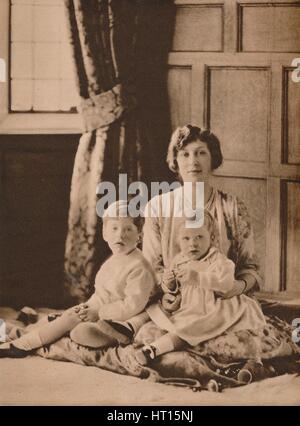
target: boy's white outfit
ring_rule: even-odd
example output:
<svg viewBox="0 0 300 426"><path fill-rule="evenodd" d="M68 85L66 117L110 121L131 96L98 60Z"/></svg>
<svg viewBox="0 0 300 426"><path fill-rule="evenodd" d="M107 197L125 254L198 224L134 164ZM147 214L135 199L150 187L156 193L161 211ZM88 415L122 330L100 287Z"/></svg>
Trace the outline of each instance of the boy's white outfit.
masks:
<svg viewBox="0 0 300 426"><path fill-rule="evenodd" d="M127 254L114 254L102 265L95 278L95 292L87 302L90 305L99 312L99 318L109 320L125 321L136 315L144 310L155 285L155 277L152 268L139 249L136 248Z"/></svg>
<svg viewBox="0 0 300 426"><path fill-rule="evenodd" d="M265 318L257 302L244 294L227 299L218 298L215 292L224 294L233 288L235 267L234 263L225 256L216 247L211 247L207 255L199 260L191 260L186 263L186 267L190 267L197 272L195 281L182 285L180 290L182 299L180 308L171 314L166 314L159 303L153 304L147 308L147 312L154 323L160 328L176 335L193 346L220 335L226 331L235 331L245 329L257 329L265 325ZM171 268L175 269L178 264L182 264L184 260L183 254L179 253L174 259Z"/></svg>

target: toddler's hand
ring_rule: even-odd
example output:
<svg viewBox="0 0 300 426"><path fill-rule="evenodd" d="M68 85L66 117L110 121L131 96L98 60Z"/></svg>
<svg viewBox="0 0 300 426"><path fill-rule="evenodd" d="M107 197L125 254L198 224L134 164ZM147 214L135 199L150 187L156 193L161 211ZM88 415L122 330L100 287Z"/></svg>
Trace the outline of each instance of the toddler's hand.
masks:
<svg viewBox="0 0 300 426"><path fill-rule="evenodd" d="M78 306L80 306L80 311L79 309L78 315L81 320L81 321L88 322L86 321L94 322L98 320L99 318L98 311L95 309L94 309L87 304L82 304Z"/></svg>
<svg viewBox="0 0 300 426"><path fill-rule="evenodd" d="M81 310L84 305L84 303L77 305L73 307L75 313L78 314L79 314Z"/></svg>
<svg viewBox="0 0 300 426"><path fill-rule="evenodd" d="M193 269L192 269L189 267L183 266L179 268L176 273L176 276L182 285L195 284L200 284L198 272L197 272Z"/></svg>
<svg viewBox="0 0 300 426"><path fill-rule="evenodd" d="M166 289L171 291L175 291L177 286L176 282L176 278L175 274L173 270L166 269L163 274L162 279L162 283L163 287L166 287Z"/></svg>
<svg viewBox="0 0 300 426"><path fill-rule="evenodd" d="M162 306L165 311L169 313L173 312L179 309L181 302L181 294L179 293L176 295L169 293L167 293L163 295L162 300Z"/></svg>

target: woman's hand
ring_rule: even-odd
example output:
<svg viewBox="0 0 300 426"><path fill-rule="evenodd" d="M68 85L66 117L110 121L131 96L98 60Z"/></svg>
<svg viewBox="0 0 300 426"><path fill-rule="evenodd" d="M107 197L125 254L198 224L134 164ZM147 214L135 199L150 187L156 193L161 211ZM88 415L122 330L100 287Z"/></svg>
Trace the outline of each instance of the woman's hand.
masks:
<svg viewBox="0 0 300 426"><path fill-rule="evenodd" d="M241 280L236 280L235 279L233 288L227 292L222 294L221 298L224 299L229 299L236 296L243 294L246 289L247 285L245 281Z"/></svg>
<svg viewBox="0 0 300 426"><path fill-rule="evenodd" d="M162 300L162 306L165 311L169 313L173 312L179 309L181 302L181 294L179 293L176 295L169 293L167 293L163 295Z"/></svg>
<svg viewBox="0 0 300 426"><path fill-rule="evenodd" d="M81 321L88 322L86 321L93 322L99 320L99 318L98 311L87 304L82 304L77 307L77 313Z"/></svg>

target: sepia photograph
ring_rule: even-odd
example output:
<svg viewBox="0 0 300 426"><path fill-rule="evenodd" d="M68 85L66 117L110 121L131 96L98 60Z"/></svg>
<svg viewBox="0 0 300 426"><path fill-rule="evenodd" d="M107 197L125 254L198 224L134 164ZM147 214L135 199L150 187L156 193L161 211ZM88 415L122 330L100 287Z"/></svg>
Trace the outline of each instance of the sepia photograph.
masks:
<svg viewBox="0 0 300 426"><path fill-rule="evenodd" d="M0 0L0 406L87 406L110 407L104 420L136 423L166 421L196 422L194 409L205 406L300 406L300 0ZM153 408L146 416L141 407Z"/></svg>

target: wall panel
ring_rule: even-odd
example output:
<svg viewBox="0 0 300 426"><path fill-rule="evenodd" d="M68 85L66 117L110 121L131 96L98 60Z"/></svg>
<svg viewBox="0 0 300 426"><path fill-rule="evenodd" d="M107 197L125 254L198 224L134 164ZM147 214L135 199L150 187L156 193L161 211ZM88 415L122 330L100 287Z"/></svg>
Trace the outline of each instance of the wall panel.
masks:
<svg viewBox="0 0 300 426"><path fill-rule="evenodd" d="M273 3L256 4L244 6L240 6L239 21L239 50L246 52L300 52L300 4L296 2L287 4Z"/></svg>
<svg viewBox="0 0 300 426"><path fill-rule="evenodd" d="M265 274L266 241L266 211L267 207L266 202L267 191L266 186L266 181L261 179L253 179L230 177L221 177L217 176L213 180L216 186L222 190L223 190L239 197L246 205L253 224L256 250L259 261L261 274L264 278Z"/></svg>
<svg viewBox="0 0 300 426"><path fill-rule="evenodd" d="M284 86L283 84L284 104L283 110L284 112L283 133L284 155L284 162L290 164L300 164L300 83L293 82L291 76L293 75L291 70L286 69L284 72ZM299 25L300 27L300 20Z"/></svg>
<svg viewBox="0 0 300 426"><path fill-rule="evenodd" d="M286 238L286 251L284 254L284 259L286 268L285 273L285 282L283 282L283 287L290 291L300 291L300 261L299 263L300 246L300 182L287 182L285 185L286 196L284 206L286 210L286 235L282 235L285 240Z"/></svg>
<svg viewBox="0 0 300 426"><path fill-rule="evenodd" d="M269 109L269 98L268 69L264 68L250 68L220 67L218 68L210 68L209 77L209 92L208 97L209 111L209 120L210 128L222 139L222 147L225 158L229 160L237 160L262 162L266 161L267 152Z"/></svg>
<svg viewBox="0 0 300 426"><path fill-rule="evenodd" d="M170 107L171 125L174 130L177 126L181 126L189 122L190 122L191 112L191 107L190 103L191 95L191 76L192 72L190 67L170 67L168 73L168 92L170 101Z"/></svg>
<svg viewBox="0 0 300 426"><path fill-rule="evenodd" d="M206 5L191 5L185 6L181 5L177 7L175 22L175 27L172 51L223 51L223 10L221 5L209 5L208 1Z"/></svg>

